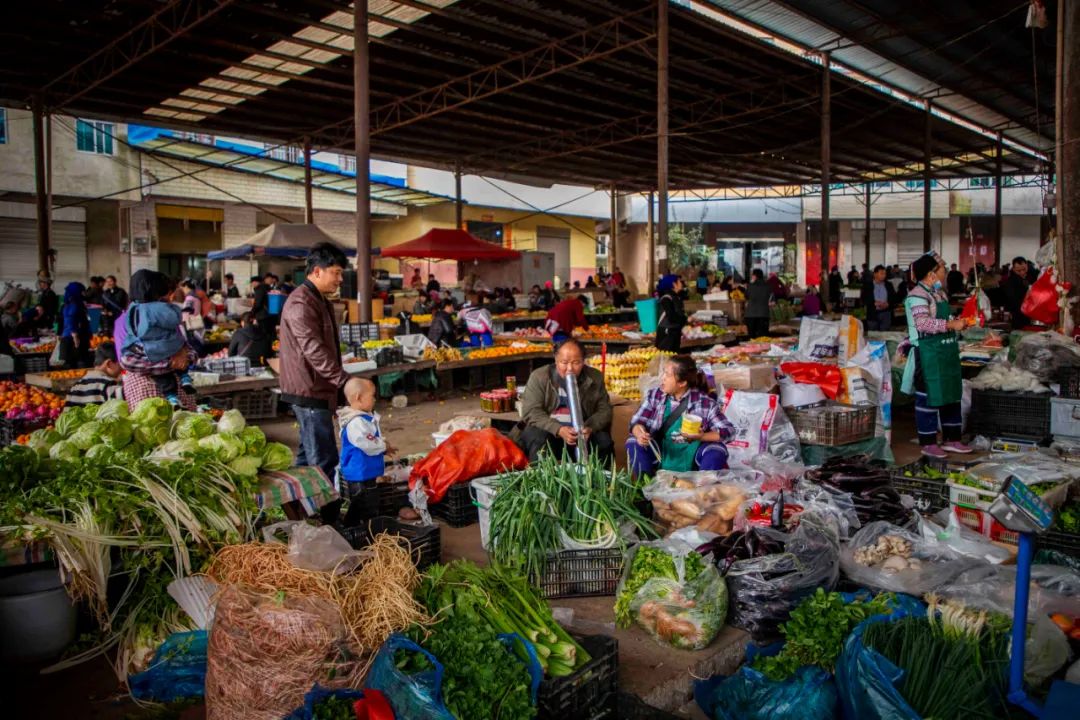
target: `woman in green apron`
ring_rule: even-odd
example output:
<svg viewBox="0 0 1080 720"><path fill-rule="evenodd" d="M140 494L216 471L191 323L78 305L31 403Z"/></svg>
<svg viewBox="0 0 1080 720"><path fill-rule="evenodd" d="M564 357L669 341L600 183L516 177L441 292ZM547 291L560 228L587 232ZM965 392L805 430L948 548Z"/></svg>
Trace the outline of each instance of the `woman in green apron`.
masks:
<svg viewBox="0 0 1080 720"><path fill-rule="evenodd" d="M734 428L724 415L718 403L707 394L706 384L693 359L685 354L667 358L663 368L660 387L649 391L630 423L631 434L626 443L629 469L637 477L655 475L658 468L673 471L720 470L727 467L728 452L724 442L734 434ZM687 416L700 419L700 429L693 433L683 432L682 419Z"/></svg>
<svg viewBox="0 0 1080 720"><path fill-rule="evenodd" d="M950 319L950 305L944 291L945 265L935 253L928 253L912 263L912 276L918 283L909 293L904 303L912 349L905 368L901 390L905 393L915 395L917 432L923 455L943 460L950 453L970 454L971 448L961 442L962 424L961 407L962 385L958 335L967 325L965 319ZM944 443L939 445L938 436L939 423Z"/></svg>

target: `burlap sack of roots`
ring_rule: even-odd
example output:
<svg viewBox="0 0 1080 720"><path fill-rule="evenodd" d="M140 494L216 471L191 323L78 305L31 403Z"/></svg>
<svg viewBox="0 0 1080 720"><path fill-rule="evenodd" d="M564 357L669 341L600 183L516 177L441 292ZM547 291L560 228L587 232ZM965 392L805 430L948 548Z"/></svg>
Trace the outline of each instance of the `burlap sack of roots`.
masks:
<svg viewBox="0 0 1080 720"><path fill-rule="evenodd" d="M316 683L330 687L359 686L361 679L359 665L346 660L346 633L338 609L328 601L318 598L269 596L230 586L220 593L209 640L205 694L207 720L280 720L303 703L304 695Z"/></svg>

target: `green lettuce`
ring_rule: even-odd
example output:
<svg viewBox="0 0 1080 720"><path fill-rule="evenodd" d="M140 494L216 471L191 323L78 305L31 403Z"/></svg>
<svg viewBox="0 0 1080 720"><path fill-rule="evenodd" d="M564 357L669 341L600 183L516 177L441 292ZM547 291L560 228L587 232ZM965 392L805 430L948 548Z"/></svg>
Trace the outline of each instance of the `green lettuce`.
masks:
<svg viewBox="0 0 1080 720"><path fill-rule="evenodd" d="M258 474L260 467L260 458L246 455L235 458L228 464L229 468L238 475L247 476L254 476Z"/></svg>
<svg viewBox="0 0 1080 720"><path fill-rule="evenodd" d="M98 444L90 448L85 454L86 461L100 461L109 462L114 458L115 452L113 448L105 444Z"/></svg>
<svg viewBox="0 0 1080 720"><path fill-rule="evenodd" d="M56 431L62 436L66 438L71 436L86 420L88 408L92 413L97 411L91 406L86 407L76 407L66 409L57 419L55 426Z"/></svg>
<svg viewBox="0 0 1080 720"><path fill-rule="evenodd" d="M263 452L262 461L262 469L270 471L278 471L285 470L291 467L293 463L293 453L287 446L281 443L273 442L267 444Z"/></svg>
<svg viewBox="0 0 1080 720"><path fill-rule="evenodd" d="M71 442L67 440L63 440L53 445L49 452L49 457L56 460L77 460L81 457L80 449Z"/></svg>
<svg viewBox="0 0 1080 720"><path fill-rule="evenodd" d="M218 433L237 434L242 433L246 425L246 421L240 410L232 409L223 413L222 417L217 421L217 429Z"/></svg>
<svg viewBox="0 0 1080 720"><path fill-rule="evenodd" d="M128 445L133 440L133 427L129 420L123 417L112 417L101 421L100 436L105 445L106 445L114 450L118 450Z"/></svg>
<svg viewBox="0 0 1080 720"><path fill-rule="evenodd" d="M102 421L114 418L128 418L129 412L126 401L119 399L113 399L107 401L98 407L94 419Z"/></svg>
<svg viewBox="0 0 1080 720"><path fill-rule="evenodd" d="M149 459L157 462L170 461L177 461L183 459L185 456L197 453L200 449L198 441L194 439L180 439L167 442L156 449L149 455Z"/></svg>
<svg viewBox="0 0 1080 720"><path fill-rule="evenodd" d="M33 432L30 436L27 445L38 452L42 456L47 456L50 448L55 444L64 439L59 433L52 429L41 429Z"/></svg>
<svg viewBox="0 0 1080 720"><path fill-rule="evenodd" d="M160 397L154 397L141 400L129 417L132 422L138 424L150 424L156 422L168 421L172 416L172 408L168 401Z"/></svg>
<svg viewBox="0 0 1080 720"><path fill-rule="evenodd" d="M266 444L266 438L261 428L254 426L246 426L239 436L245 444L246 448L245 454L261 456Z"/></svg>
<svg viewBox="0 0 1080 720"><path fill-rule="evenodd" d="M73 444L81 450L87 450L91 447L101 442L101 432L103 427L103 423L93 420L81 425L68 439Z"/></svg>
<svg viewBox="0 0 1080 720"><path fill-rule="evenodd" d="M244 443L234 436L226 434L215 434L203 438L198 441L199 447L213 451L221 462L227 463L245 453Z"/></svg>
<svg viewBox="0 0 1080 720"><path fill-rule="evenodd" d="M170 433L174 439L192 439L196 440L213 434L215 429L214 422L210 415L180 411L174 415Z"/></svg>
<svg viewBox="0 0 1080 720"><path fill-rule="evenodd" d="M169 441L169 423L160 421L152 423L140 425L136 425L134 429L134 441L142 445L150 447L157 447Z"/></svg>

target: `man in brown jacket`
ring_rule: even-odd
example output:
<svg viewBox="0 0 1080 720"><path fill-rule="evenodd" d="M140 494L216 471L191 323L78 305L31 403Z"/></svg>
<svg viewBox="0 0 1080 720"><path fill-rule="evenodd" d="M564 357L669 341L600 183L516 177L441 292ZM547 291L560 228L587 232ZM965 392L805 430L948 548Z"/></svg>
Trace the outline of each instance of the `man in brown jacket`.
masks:
<svg viewBox="0 0 1080 720"><path fill-rule="evenodd" d="M300 436L297 465L317 466L333 481L339 459L334 427L334 417L340 392L350 376L342 370L338 326L331 307L325 296L336 292L342 283L343 269L347 267L347 259L338 247L324 243L312 248L307 259L307 278L288 298L281 313L280 336L280 384L283 401L292 405L299 424Z"/></svg>

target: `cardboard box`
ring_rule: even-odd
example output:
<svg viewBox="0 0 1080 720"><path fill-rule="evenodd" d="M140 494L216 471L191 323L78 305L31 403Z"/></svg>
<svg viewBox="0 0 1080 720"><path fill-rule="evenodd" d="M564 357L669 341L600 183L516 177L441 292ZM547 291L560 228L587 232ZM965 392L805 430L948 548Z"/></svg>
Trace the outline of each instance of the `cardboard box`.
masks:
<svg viewBox="0 0 1080 720"><path fill-rule="evenodd" d="M614 451L616 467L620 469L626 469L627 456L624 448L626 442L630 435L630 421L639 408L640 403L619 398L620 402L616 405L616 398L612 396L613 412L613 418L610 432L614 445Z"/></svg>
<svg viewBox="0 0 1080 720"><path fill-rule="evenodd" d="M718 392L722 389L763 391L771 389L775 383L775 374L774 367L769 364L737 365L725 365L713 364L712 371Z"/></svg>

